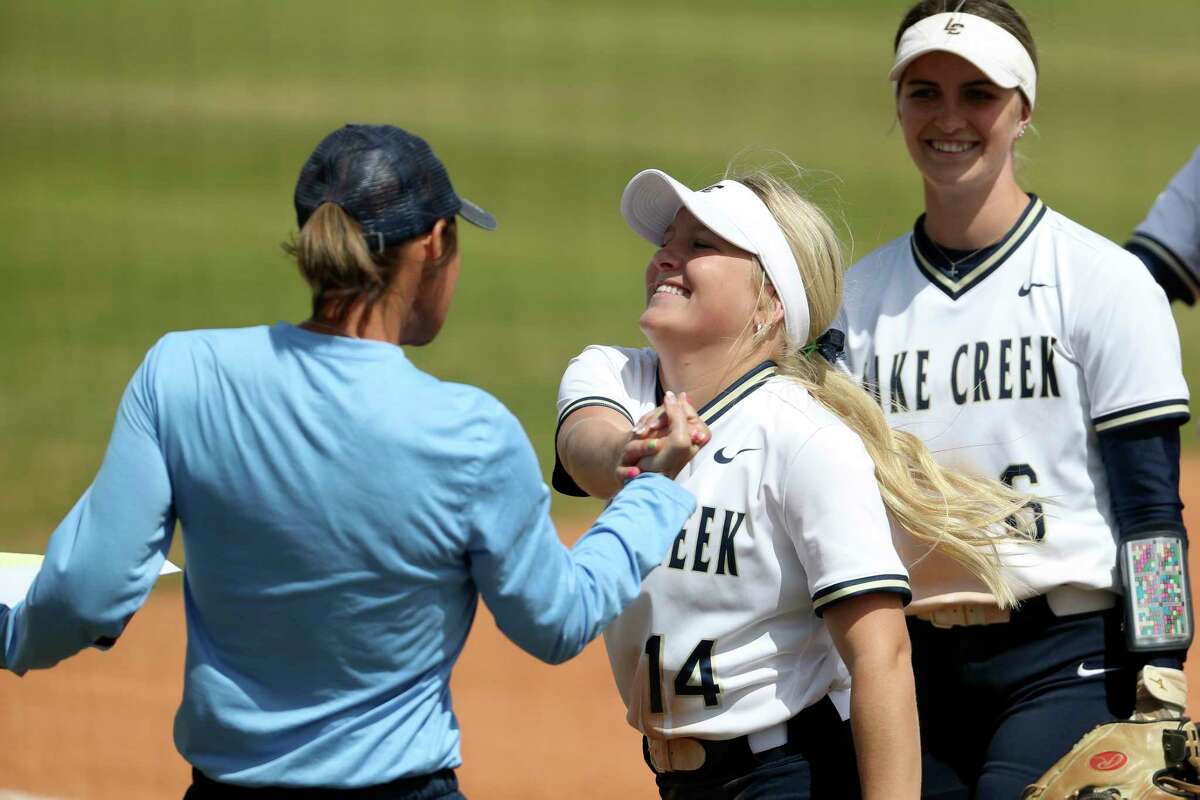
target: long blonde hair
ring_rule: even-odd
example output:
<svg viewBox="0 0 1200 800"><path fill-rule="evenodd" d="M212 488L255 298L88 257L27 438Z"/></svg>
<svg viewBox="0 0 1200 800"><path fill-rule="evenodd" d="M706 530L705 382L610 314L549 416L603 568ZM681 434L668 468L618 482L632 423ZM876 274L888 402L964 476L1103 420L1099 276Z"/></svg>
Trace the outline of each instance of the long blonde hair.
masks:
<svg viewBox="0 0 1200 800"><path fill-rule="evenodd" d="M807 296L811 323L806 342L787 341L780 322L755 333L753 345L777 336L777 372L801 384L812 397L837 416L860 437L874 463L879 492L892 519L918 542L944 553L980 579L1002 606L1015 605L1015 595L1002 576L998 544L1032 539L1036 520L1027 506L1030 499L998 481L939 466L921 440L910 433L892 428L874 398L809 345L830 327L842 303L845 266L841 244L829 219L819 207L805 199L791 184L768 169L756 169L745 174L725 176L743 183L762 199L783 231L797 262ZM760 308L775 301L764 272L758 279Z"/></svg>

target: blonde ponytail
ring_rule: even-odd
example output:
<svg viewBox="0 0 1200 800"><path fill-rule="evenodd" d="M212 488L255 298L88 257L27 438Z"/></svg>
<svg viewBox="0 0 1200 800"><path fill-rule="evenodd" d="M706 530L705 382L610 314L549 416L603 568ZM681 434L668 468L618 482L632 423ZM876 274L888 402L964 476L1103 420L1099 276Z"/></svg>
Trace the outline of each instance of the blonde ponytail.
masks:
<svg viewBox="0 0 1200 800"><path fill-rule="evenodd" d="M379 265L375 263L367 247L360 225L335 203L327 202L319 206L309 218L297 236L283 246L285 251L296 258L302 276L314 287L329 285L379 286L385 284Z"/></svg>
<svg viewBox="0 0 1200 800"><path fill-rule="evenodd" d="M316 208L298 233L281 245L284 252L295 259L300 272L312 290L312 316L316 320L339 325L343 323L356 303L362 303L364 312L360 315L359 334L367 322L370 309L386 292L399 264L402 252L410 239L374 252L369 249L360 224L336 203L326 201ZM428 269L439 269L449 263L457 253L457 229L454 217L449 217L443 230L443 252L441 257L423 265Z"/></svg>
<svg viewBox="0 0 1200 800"><path fill-rule="evenodd" d="M1015 595L1002 576L998 544L1031 540L1036 520L1027 507L1029 499L1000 482L949 469L938 464L920 439L905 431L893 429L872 396L847 375L832 367L826 359L805 346L829 327L842 303L844 266L840 243L826 214L802 197L788 182L763 169L731 177L749 187L764 201L786 236L799 266L808 298L811 324L807 342L785 342L779 330L778 373L800 383L815 400L832 412L860 437L875 465L875 475L883 501L892 519L918 542L949 556L984 583L1002 606L1015 605Z"/></svg>
<svg viewBox="0 0 1200 800"><path fill-rule="evenodd" d="M313 318L337 324L344 322L354 302L363 298L368 308L381 297L391 278L396 259L393 249L374 255L369 251L360 224L335 203L326 201L315 210L298 233L282 245L283 251L295 258L300 272L313 291L312 310ZM364 312L361 318L364 323L368 315Z"/></svg>

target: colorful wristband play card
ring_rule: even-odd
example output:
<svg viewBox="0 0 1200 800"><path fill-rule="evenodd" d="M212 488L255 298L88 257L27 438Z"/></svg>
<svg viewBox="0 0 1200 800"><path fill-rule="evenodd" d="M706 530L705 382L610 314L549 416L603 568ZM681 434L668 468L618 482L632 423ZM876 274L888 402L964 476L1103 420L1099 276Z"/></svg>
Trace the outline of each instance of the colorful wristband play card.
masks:
<svg viewBox="0 0 1200 800"><path fill-rule="evenodd" d="M1192 618L1185 544L1180 536L1157 534L1123 541L1120 550L1120 561L1125 588L1125 612L1126 640L1131 651L1145 651L1187 649L1192 637Z"/></svg>

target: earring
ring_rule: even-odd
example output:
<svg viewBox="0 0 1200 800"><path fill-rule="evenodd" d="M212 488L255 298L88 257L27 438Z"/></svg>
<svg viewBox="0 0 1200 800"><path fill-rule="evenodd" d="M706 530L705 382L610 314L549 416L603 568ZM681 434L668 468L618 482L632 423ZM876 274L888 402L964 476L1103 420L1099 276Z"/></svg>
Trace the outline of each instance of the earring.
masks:
<svg viewBox="0 0 1200 800"><path fill-rule="evenodd" d="M1023 137L1026 131L1026 126L1022 125L1018 130L1016 138L1020 138Z"/></svg>
<svg viewBox="0 0 1200 800"><path fill-rule="evenodd" d="M765 326L764 323L760 322L755 325L754 332L755 336L760 335Z"/></svg>

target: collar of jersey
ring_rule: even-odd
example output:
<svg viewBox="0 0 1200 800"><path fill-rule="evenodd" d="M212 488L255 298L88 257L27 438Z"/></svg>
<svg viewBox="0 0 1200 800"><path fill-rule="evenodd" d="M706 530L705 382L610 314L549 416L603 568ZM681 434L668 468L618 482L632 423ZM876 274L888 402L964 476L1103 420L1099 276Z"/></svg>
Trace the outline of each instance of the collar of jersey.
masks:
<svg viewBox="0 0 1200 800"><path fill-rule="evenodd" d="M952 299L957 299L992 273L1014 253L1034 229L1045 214L1047 206L1036 195L1030 194L1030 202L1010 230L996 243L972 255L969 259L954 265L936 247L924 231L924 213L916 220L911 241L911 248L916 265L929 281ZM946 272L953 266L963 273L958 279L951 278Z"/></svg>
<svg viewBox="0 0 1200 800"><path fill-rule="evenodd" d="M766 360L752 368L696 412L707 425L711 425L737 403L759 388L776 373L776 363L771 360ZM657 405L661 406L664 401L664 392L661 382L661 372L656 378L655 397Z"/></svg>

